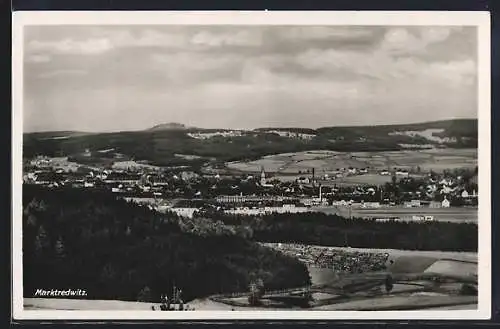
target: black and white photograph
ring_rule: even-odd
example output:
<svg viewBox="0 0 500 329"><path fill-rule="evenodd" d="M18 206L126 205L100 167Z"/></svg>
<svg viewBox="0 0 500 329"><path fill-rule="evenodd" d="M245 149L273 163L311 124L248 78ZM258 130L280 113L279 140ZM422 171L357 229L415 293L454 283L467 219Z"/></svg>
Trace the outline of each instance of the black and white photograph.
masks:
<svg viewBox="0 0 500 329"><path fill-rule="evenodd" d="M478 12L292 12L127 12L23 12L13 17L13 271L14 315L21 319L367 319L489 319L491 298L490 249L490 109L489 14Z"/></svg>

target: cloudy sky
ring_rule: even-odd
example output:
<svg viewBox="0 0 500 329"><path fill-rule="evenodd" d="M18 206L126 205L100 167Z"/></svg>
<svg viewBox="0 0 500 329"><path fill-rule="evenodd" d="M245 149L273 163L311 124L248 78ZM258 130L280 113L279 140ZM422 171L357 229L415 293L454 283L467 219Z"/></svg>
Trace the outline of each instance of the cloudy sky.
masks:
<svg viewBox="0 0 500 329"><path fill-rule="evenodd" d="M69 130L92 131L142 130L159 123L176 122L207 128L252 128L270 126L316 127L338 125L355 125L415 122L455 118L477 118L477 41L475 28L448 27L268 26L30 26L25 28L24 51L24 131Z"/></svg>

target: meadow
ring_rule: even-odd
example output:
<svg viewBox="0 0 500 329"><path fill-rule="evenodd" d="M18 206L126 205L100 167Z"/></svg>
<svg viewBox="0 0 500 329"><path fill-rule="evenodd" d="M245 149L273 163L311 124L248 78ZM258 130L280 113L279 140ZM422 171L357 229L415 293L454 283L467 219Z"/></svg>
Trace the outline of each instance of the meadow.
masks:
<svg viewBox="0 0 500 329"><path fill-rule="evenodd" d="M477 166L477 149L429 149L425 150L413 150L378 152L350 152L318 151L310 151L278 154L265 156L257 160L251 161L236 161L225 163L229 169L245 172L257 172L264 168L268 172L277 176L296 175L311 173L314 167L316 175L321 176L327 175L331 177L339 170L350 168L367 169L371 171L393 170L395 168L418 172L427 172L431 171L440 172L446 170L464 168L473 168ZM339 183L352 184L381 184L390 181L390 177L373 174L365 174L342 178Z"/></svg>

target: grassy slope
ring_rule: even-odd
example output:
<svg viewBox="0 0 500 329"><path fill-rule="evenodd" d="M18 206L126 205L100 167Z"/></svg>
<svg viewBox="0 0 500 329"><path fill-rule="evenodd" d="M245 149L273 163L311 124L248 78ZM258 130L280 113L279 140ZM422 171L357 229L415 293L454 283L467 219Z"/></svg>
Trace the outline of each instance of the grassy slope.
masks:
<svg viewBox="0 0 500 329"><path fill-rule="evenodd" d="M420 130L435 128L445 129L443 136L454 137L477 137L477 120L450 120L436 122L405 125L350 127L326 127L314 130L305 129L308 133L315 132L319 136L311 141L294 140L261 131L238 137L218 137L207 140L193 139L186 134L190 130L168 129L161 130L155 129L142 131L86 134L70 132L49 132L24 134L24 154L28 157L38 154L55 155L59 154L70 155L80 153L87 149L96 150L116 147L117 151L133 157L158 163L173 158L175 153L214 157L225 161L247 159L256 159L264 155L319 149L326 149L340 151L371 151L396 150L400 149L399 143L429 143L425 140L404 136L388 136L391 131ZM474 147L475 138L467 145L458 144L457 147ZM65 135L72 136L66 139L49 139L52 137ZM357 141L361 137L367 139L363 142ZM343 136L343 140L331 141ZM292 130L301 130L296 127Z"/></svg>

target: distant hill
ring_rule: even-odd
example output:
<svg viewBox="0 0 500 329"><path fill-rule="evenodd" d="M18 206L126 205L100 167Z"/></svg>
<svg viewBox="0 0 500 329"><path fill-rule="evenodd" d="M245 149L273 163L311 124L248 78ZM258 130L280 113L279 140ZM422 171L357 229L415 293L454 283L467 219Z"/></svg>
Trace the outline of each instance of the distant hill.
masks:
<svg viewBox="0 0 500 329"><path fill-rule="evenodd" d="M160 124L146 130L107 133L81 134L62 134L58 132L26 133L23 137L23 153L26 158L41 154L50 156L61 155L73 156L81 154L87 149L94 151L113 148L118 153L140 160L145 160L157 165L164 166L193 165L194 160L179 159L175 154L194 155L201 158L213 158L221 162L257 159L265 155L323 149L333 151L346 152L393 151L411 148L435 146L453 148L477 148L478 136L477 119L462 119L397 125L351 126L324 127L316 129L300 128L262 128L240 134L216 135L205 138L194 138L191 133L195 132L204 133L227 132L231 129L206 129L189 127L180 123L170 123ZM308 139L269 133L270 130L297 132L315 135ZM204 160L198 160L196 165L201 165Z"/></svg>
<svg viewBox="0 0 500 329"><path fill-rule="evenodd" d="M477 138L478 127L477 126L477 119L455 119L451 120L445 120L428 122L405 124L378 125L368 126L327 126L315 129L310 128L290 127L271 127L254 129L253 131L258 132L283 131L296 133L313 134L328 137L341 137L345 138L354 137L363 137L368 138L386 136L390 133L410 131L409 132L432 130L443 130L439 132L431 132L436 136L442 137L469 138Z"/></svg>
<svg viewBox="0 0 500 329"><path fill-rule="evenodd" d="M326 133L332 131L349 131L353 132L378 134L381 133L387 134L388 132L399 131L420 131L430 129L443 129L447 132L447 136L460 137L466 136L477 137L477 119L454 119L452 120L445 120L428 122L405 124L380 125L366 126L338 126L324 127L317 129L317 132L322 133Z"/></svg>
<svg viewBox="0 0 500 329"><path fill-rule="evenodd" d="M165 123L156 125L148 129L150 131L154 131L173 130L185 130L190 129L183 124L174 122L170 122L172 123Z"/></svg>

